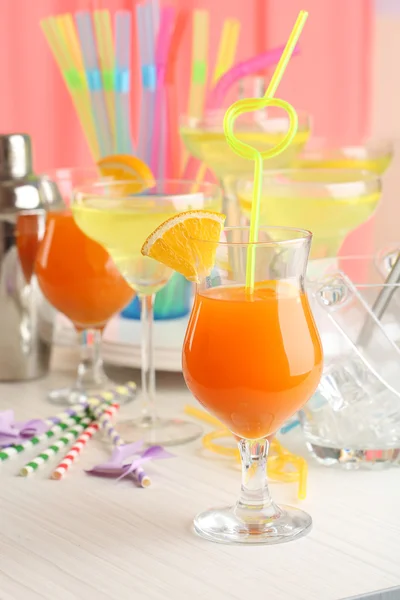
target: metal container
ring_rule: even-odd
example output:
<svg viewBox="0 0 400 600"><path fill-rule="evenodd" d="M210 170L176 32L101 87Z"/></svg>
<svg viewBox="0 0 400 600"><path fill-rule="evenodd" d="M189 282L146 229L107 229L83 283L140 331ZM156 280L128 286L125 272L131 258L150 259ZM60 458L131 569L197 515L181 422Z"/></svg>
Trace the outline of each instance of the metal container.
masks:
<svg viewBox="0 0 400 600"><path fill-rule="evenodd" d="M0 381L19 381L37 378L46 374L49 367L53 328L53 311L44 299L39 289L33 272L37 248L44 233L45 225L45 214L48 209L57 210L64 206L56 185L45 178L35 175L32 171L31 145L29 136L21 134L0 135Z"/></svg>

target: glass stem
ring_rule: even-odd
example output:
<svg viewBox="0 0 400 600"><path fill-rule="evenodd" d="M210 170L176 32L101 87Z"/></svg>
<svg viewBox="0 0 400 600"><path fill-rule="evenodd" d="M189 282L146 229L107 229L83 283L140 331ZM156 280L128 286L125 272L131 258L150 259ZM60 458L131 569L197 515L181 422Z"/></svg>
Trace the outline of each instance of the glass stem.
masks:
<svg viewBox="0 0 400 600"><path fill-rule="evenodd" d="M142 420L150 424L156 422L155 399L155 375L154 352L153 337L154 305L155 295L144 295L140 296L141 312L142 336L141 356L142 360L141 374L142 396Z"/></svg>
<svg viewBox="0 0 400 600"><path fill-rule="evenodd" d="M76 387L79 389L87 389L100 387L106 378L103 369L103 363L101 357L101 347L102 331L98 329L89 329L79 332L80 342L80 362L78 368Z"/></svg>
<svg viewBox="0 0 400 600"><path fill-rule="evenodd" d="M267 462L269 447L269 442L267 438L255 440L240 439L238 445L241 458L242 472L242 480L240 497L235 507L235 512L238 518L247 523L253 521L258 523L264 519L279 518L281 511L272 500L269 491L267 480Z"/></svg>

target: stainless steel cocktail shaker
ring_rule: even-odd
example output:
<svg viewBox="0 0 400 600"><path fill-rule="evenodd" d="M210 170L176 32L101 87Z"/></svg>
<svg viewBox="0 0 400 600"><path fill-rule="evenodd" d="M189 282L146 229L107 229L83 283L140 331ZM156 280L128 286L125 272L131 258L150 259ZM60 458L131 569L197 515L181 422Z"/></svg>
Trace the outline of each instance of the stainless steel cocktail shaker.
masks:
<svg viewBox="0 0 400 600"><path fill-rule="evenodd" d="M44 232L46 211L50 209L58 210L64 206L56 185L44 178L35 175L32 171L31 145L29 136L22 134L0 135L0 381L27 380L42 376L48 371L52 338L52 311L39 290L34 273L34 263L37 249Z"/></svg>

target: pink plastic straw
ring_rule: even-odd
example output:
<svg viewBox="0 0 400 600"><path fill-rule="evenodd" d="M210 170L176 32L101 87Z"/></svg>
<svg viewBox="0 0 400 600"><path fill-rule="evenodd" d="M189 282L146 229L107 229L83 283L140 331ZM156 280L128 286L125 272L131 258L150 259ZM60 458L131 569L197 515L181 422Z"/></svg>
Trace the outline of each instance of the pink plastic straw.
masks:
<svg viewBox="0 0 400 600"><path fill-rule="evenodd" d="M159 157L161 152L165 154L166 132L166 128L162 126L163 117L165 117L165 90L166 70L168 58L174 27L176 11L174 7L168 6L161 9L160 24L156 44L156 56L155 60L156 66L156 85L155 104L153 134L153 140L150 165L153 173L156 177L162 178L164 174L158 172L159 168Z"/></svg>
<svg viewBox="0 0 400 600"><path fill-rule="evenodd" d="M221 107L225 97L230 88L239 80L247 76L258 72L263 69L273 66L278 63L281 55L285 47L281 47L273 49L237 64L228 71L220 78L208 97L206 103L206 110L215 110ZM197 176L199 165L199 161L193 157L189 157L183 173L182 178L186 180L195 180ZM297 45L293 52L292 56L298 55L300 51Z"/></svg>
<svg viewBox="0 0 400 600"><path fill-rule="evenodd" d="M220 108L229 89L239 80L247 76L258 72L263 69L274 66L279 60L284 49L284 45L258 55L237 64L224 74L219 80L209 95L206 102L206 110ZM298 55L300 51L297 45L292 56Z"/></svg>

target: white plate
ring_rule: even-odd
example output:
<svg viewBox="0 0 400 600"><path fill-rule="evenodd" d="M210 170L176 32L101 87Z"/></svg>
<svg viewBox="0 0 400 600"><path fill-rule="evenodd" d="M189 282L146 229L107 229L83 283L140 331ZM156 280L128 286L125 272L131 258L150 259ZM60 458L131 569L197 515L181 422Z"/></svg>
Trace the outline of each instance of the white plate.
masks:
<svg viewBox="0 0 400 600"><path fill-rule="evenodd" d="M141 333L140 321L120 318L119 316L113 318L107 326L104 332L102 348L102 356L104 361L113 365L140 368L141 364L141 349L140 345ZM183 341L188 321L188 316L181 319L154 322L154 333L155 365L157 370L179 372L181 371L181 354ZM77 336L70 322L62 315L57 315L54 343L61 345L72 345L77 343Z"/></svg>

